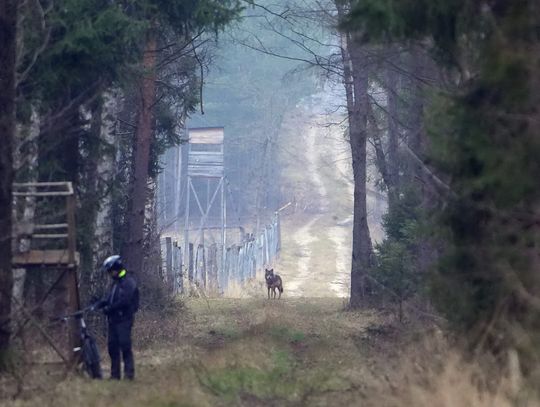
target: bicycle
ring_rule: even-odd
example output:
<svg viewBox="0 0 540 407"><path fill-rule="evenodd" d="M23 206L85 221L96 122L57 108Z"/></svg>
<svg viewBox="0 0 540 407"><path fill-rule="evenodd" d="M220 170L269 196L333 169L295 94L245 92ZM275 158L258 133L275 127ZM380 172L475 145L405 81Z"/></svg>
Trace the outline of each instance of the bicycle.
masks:
<svg viewBox="0 0 540 407"><path fill-rule="evenodd" d="M103 375L102 374L101 363L99 351L95 338L88 331L84 318L84 314L88 312L92 312L96 310L98 304L94 304L74 313L55 318L54 320L66 322L70 319L73 318L77 319L79 323L78 325L80 330L81 346L73 348L73 352L80 352L81 357L80 360L82 362L84 369L92 379L102 379Z"/></svg>

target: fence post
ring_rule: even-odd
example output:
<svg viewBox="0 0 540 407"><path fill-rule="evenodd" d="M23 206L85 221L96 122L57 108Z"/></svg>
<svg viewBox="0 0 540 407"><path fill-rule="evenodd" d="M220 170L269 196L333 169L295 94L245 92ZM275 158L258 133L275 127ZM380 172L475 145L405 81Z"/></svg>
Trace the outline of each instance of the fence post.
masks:
<svg viewBox="0 0 540 407"><path fill-rule="evenodd" d="M232 265L233 269L231 274L233 274L233 277L235 281L238 281L239 274L238 271L239 251L239 250L238 246L234 245L233 248L233 261Z"/></svg>
<svg viewBox="0 0 540 407"><path fill-rule="evenodd" d="M228 286L230 269L231 256L231 252L230 248L226 248L225 257L225 264L223 265L222 276L222 290L224 291L226 290Z"/></svg>
<svg viewBox="0 0 540 407"><path fill-rule="evenodd" d="M189 283L193 283L194 281L194 250L193 243L189 243L188 247L189 251L188 255L189 259L188 268L188 275Z"/></svg>
<svg viewBox="0 0 540 407"><path fill-rule="evenodd" d="M217 254L217 244L213 243L209 248L208 253L208 281L209 291L213 293L217 293L218 283L218 278L217 271L218 273Z"/></svg>
<svg viewBox="0 0 540 407"><path fill-rule="evenodd" d="M250 255L250 260L251 276L252 278L256 278L256 267L255 246L254 241L250 241L249 245Z"/></svg>
<svg viewBox="0 0 540 407"><path fill-rule="evenodd" d="M202 260L201 264L202 266L201 274L201 278L202 284L204 288L207 288L207 282L208 284L207 277L207 258L206 253L207 249L203 244L202 249Z"/></svg>
<svg viewBox="0 0 540 407"><path fill-rule="evenodd" d="M257 237L256 244L256 248L257 254L256 252L257 260L257 265L258 269L262 270L264 263L263 249L262 240L262 235Z"/></svg>
<svg viewBox="0 0 540 407"><path fill-rule="evenodd" d="M178 281L177 286L179 294L184 292L184 275L183 271L185 270L184 265L185 260L185 256L184 254L181 246L178 247L179 255L179 268L177 278Z"/></svg>
<svg viewBox="0 0 540 407"><path fill-rule="evenodd" d="M194 272L194 281L199 284L200 284L200 271L201 269L200 264L201 258L200 249L201 245L199 244L195 252Z"/></svg>
<svg viewBox="0 0 540 407"><path fill-rule="evenodd" d="M239 275L239 279L240 283L244 283L245 281L244 267L245 253L245 245L241 245L239 249L238 267Z"/></svg>
<svg viewBox="0 0 540 407"><path fill-rule="evenodd" d="M249 279L257 277L257 273L266 266L272 264L277 257L281 247L280 221L279 212L275 212L272 222L265 226L257 236L243 237L240 244L233 244L228 247L220 247L220 251L225 250L220 262L217 258L218 246L214 244L207 248L201 245L197 248L196 261L189 262L195 265L195 276L189 278L199 281L208 288L209 292L224 292L228 287L230 280L241 284Z"/></svg>
<svg viewBox="0 0 540 407"><path fill-rule="evenodd" d="M279 212L276 212L276 233L277 237L276 242L276 252L278 258L281 250L281 225Z"/></svg>
<svg viewBox="0 0 540 407"><path fill-rule="evenodd" d="M173 242L172 247L172 268L170 276L171 285L170 285L172 294L176 293L177 286L176 285L176 280L177 272L179 265L178 249L176 245L176 242Z"/></svg>
<svg viewBox="0 0 540 407"><path fill-rule="evenodd" d="M270 264L269 242L269 238L268 229L265 225L264 232L264 236L265 254L265 262L266 264Z"/></svg>
<svg viewBox="0 0 540 407"><path fill-rule="evenodd" d="M166 274L165 272L168 287L171 292L174 288L173 271L173 260L172 245L172 241L171 237L165 237L165 246L166 254L165 252L166 266Z"/></svg>

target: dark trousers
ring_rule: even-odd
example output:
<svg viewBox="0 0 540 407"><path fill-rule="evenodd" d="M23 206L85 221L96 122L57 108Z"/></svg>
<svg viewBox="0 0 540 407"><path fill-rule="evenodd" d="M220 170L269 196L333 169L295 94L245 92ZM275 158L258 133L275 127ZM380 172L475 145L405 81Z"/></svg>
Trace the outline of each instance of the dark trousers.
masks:
<svg viewBox="0 0 540 407"><path fill-rule="evenodd" d="M126 379L134 379L134 361L132 349L131 333L133 324L133 318L127 320L118 322L113 322L109 321L108 328L108 350L111 361L111 378L120 379L121 375L121 356L124 363L124 375Z"/></svg>

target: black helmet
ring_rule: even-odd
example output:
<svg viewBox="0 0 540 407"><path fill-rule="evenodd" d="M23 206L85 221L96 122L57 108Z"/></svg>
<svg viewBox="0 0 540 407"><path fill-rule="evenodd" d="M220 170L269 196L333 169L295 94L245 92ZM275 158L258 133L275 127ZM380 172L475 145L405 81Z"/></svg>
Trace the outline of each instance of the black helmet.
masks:
<svg viewBox="0 0 540 407"><path fill-rule="evenodd" d="M109 257L103 262L102 269L103 271L107 271L108 272L114 270L122 270L124 267L122 259L119 255L113 255Z"/></svg>

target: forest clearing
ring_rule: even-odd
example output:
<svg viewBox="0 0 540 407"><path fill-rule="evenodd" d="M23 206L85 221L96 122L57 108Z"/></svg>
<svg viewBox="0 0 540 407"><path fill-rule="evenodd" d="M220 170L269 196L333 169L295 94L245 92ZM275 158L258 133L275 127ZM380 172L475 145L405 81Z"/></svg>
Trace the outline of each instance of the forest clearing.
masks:
<svg viewBox="0 0 540 407"><path fill-rule="evenodd" d="M343 299L321 298L284 298L280 301L268 301L263 298L239 299L190 299L180 308L177 304L159 314L143 315L136 330L137 344L138 377L134 383L96 382L73 376L57 384L48 375L34 379L29 391L22 399L2 404L8 406L144 406L324 406L333 405L398 406L487 406L500 407L513 405L506 396L508 388L500 387L480 394L473 384L474 380L483 380L476 366L464 363L449 351L440 331L423 329L412 334L391 323L390 318L373 311L345 311ZM426 351L434 358L425 359Z"/></svg>

